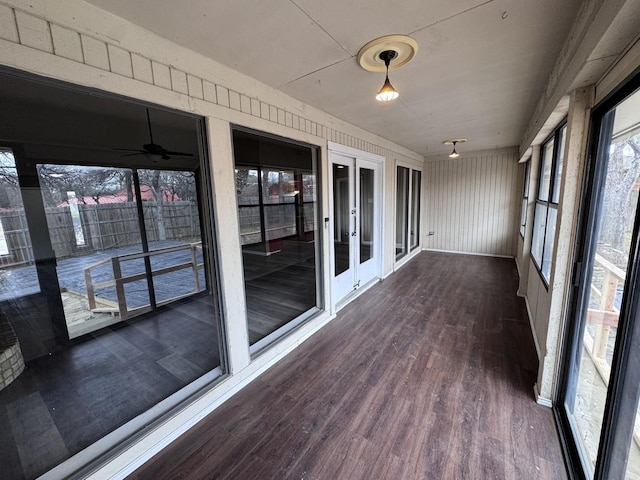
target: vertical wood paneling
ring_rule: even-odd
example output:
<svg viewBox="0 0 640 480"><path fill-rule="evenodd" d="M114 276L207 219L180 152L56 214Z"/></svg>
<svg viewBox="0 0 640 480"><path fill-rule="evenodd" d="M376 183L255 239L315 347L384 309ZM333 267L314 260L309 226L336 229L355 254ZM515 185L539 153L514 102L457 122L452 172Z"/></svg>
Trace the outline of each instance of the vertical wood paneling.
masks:
<svg viewBox="0 0 640 480"><path fill-rule="evenodd" d="M520 186L518 181L517 154L515 150L498 151L466 154L457 159L451 159L445 156L427 158L425 164L424 179L426 204L423 219L423 245L428 249L455 251L493 255L515 256L515 240ZM429 230L436 233L432 236L428 235Z"/></svg>

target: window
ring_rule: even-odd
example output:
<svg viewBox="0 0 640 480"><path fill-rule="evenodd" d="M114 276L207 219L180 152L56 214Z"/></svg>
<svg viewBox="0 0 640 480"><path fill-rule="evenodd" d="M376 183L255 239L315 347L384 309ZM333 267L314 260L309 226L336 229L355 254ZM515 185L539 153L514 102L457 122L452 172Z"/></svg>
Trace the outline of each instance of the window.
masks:
<svg viewBox="0 0 640 480"><path fill-rule="evenodd" d="M564 146L566 131L566 124L558 127L542 146L541 152L540 173L535 207L531 249L531 254L535 264L544 280L548 284L550 277L559 195L563 163Z"/></svg>
<svg viewBox="0 0 640 480"><path fill-rule="evenodd" d="M524 239L527 218L528 204L529 190L529 186L530 172L531 162L527 161L525 164L525 173L524 178L523 193L521 205L520 228L520 234Z"/></svg>
<svg viewBox="0 0 640 480"><path fill-rule="evenodd" d="M105 459L133 435L145 435L154 423L220 377L224 370L225 351L219 316L211 218L212 199L207 160L201 150L202 118L85 92L73 87L64 88L0 73L0 104L12 107L0 109L1 125L12 125L12 136L23 141L0 145L0 310L0 461L2 478L36 478L56 467L55 478L69 478L98 458ZM151 128L155 139L171 151L170 155L149 154L139 147L148 143ZM13 122L17 111L38 122Z"/></svg>
<svg viewBox="0 0 640 480"><path fill-rule="evenodd" d="M318 235L317 156L313 147L270 136L237 129L233 133L235 176L245 287L249 341L252 353L256 353L321 309L320 259Z"/></svg>

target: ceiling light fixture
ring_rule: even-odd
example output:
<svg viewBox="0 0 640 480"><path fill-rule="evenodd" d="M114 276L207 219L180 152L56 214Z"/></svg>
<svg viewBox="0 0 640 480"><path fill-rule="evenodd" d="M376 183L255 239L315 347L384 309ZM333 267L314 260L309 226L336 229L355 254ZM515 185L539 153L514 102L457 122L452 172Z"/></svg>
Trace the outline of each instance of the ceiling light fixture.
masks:
<svg viewBox="0 0 640 480"><path fill-rule="evenodd" d="M399 94L391 84L388 77L389 64L397 55L396 51L392 50L385 50L379 54L379 58L384 62L386 70L386 76L384 84L378 92L376 96L376 100L381 101L387 102L398 98Z"/></svg>
<svg viewBox="0 0 640 480"><path fill-rule="evenodd" d="M448 145L453 145L453 150L449 156L451 158L457 158L461 155L456 151L456 144L459 143L463 143L467 141L467 139L465 138L453 138L455 139L451 139L443 141L443 144Z"/></svg>
<svg viewBox="0 0 640 480"><path fill-rule="evenodd" d="M362 47L358 53L357 58L359 65L365 70L372 72L386 72L385 82L382 87L378 92L376 96L377 100L385 102L391 101L399 96L398 92L391 84L389 80L389 71L402 67L411 61L415 55L418 49L418 43L413 39L405 35L389 35L372 40Z"/></svg>

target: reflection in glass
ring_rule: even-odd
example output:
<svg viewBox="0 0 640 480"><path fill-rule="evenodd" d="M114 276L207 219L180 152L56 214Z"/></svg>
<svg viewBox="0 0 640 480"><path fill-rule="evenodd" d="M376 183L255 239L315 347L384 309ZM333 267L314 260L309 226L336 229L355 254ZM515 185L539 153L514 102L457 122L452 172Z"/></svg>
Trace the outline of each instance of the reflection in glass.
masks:
<svg viewBox="0 0 640 480"><path fill-rule="evenodd" d="M410 241L410 247L412 250L419 245L420 233L420 213L421 207L420 203L421 193L421 172L413 169L412 173L411 204L411 218Z"/></svg>
<svg viewBox="0 0 640 480"><path fill-rule="evenodd" d="M7 250L0 252L0 332L13 331L26 369L0 388L0 411L5 412L0 437L0 461L2 478L36 478L90 445L94 456L108 455L108 449L135 431L140 432L189 396L188 384L197 381L201 388L221 373L217 310L211 272L205 274L205 258L211 250L202 247L201 216L195 185L201 160L195 155L180 161L189 171L156 170L158 165L142 154L121 159L120 153L102 153L106 166L75 165L26 161L16 148L14 161L5 150L0 155L0 221ZM37 84L33 86L22 84L22 92L40 89L38 96L55 98L66 108L58 113L68 119L103 111L132 111L129 120L146 117L144 108L137 106L113 108L113 101ZM193 152L197 152L197 121L171 113L153 111L166 117L166 126L182 121L186 132L193 130ZM60 159L69 151L77 160L90 146L66 149L56 140ZM60 119L45 109L38 120L53 125ZM104 139L118 127L105 117ZM26 138L39 138L36 129L20 133ZM197 266L193 267L191 245L198 245L195 255ZM73 459L75 469L83 466L85 459ZM83 114L67 109L83 104ZM114 147L120 145L117 138L108 139ZM0 379L5 379L4 365L0 365ZM109 436L107 445L94 443ZM97 160L87 153L89 162Z"/></svg>
<svg viewBox="0 0 640 480"><path fill-rule="evenodd" d="M564 155L566 136L566 131L567 127L566 125L559 131L559 149L557 158L556 163L556 171L554 175L554 181L552 197L552 203L559 203L560 189L560 184L562 176L563 168Z"/></svg>
<svg viewBox="0 0 640 480"><path fill-rule="evenodd" d="M398 166L397 171L396 198L396 238L395 242L396 256L396 260L400 259L408 253L408 240L407 236L408 230L409 186L409 168Z"/></svg>
<svg viewBox="0 0 640 480"><path fill-rule="evenodd" d="M532 233L531 255L538 265L542 265L543 252L544 244L547 213L548 208L547 205L536 203L534 217L534 223Z"/></svg>
<svg viewBox="0 0 640 480"><path fill-rule="evenodd" d="M541 178L539 183L538 198L540 200L545 201L549 200L549 191L551 179L553 161L554 143L554 139L552 139L544 145L542 152L542 159Z"/></svg>
<svg viewBox="0 0 640 480"><path fill-rule="evenodd" d="M359 226L360 250L360 263L363 263L372 258L373 258L374 206L374 170L365 168L359 168L360 178L360 200L359 204L360 212Z"/></svg>
<svg viewBox="0 0 640 480"><path fill-rule="evenodd" d="M233 134L238 212L244 274L249 344L258 351L310 316L320 305L319 283L317 277L319 255L316 242L317 230L318 202L316 189L317 177L315 154L312 148L237 130Z"/></svg>
<svg viewBox="0 0 640 480"><path fill-rule="evenodd" d="M351 217L350 213L349 192L349 167L334 163L333 168L334 216L334 247L335 277L348 270L351 262L350 255L350 221Z"/></svg>

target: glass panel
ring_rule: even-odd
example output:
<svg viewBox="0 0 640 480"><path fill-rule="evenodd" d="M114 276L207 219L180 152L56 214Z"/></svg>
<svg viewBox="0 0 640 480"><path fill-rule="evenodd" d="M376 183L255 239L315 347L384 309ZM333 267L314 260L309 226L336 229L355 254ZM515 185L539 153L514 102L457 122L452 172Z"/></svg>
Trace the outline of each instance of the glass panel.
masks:
<svg viewBox="0 0 640 480"><path fill-rule="evenodd" d="M411 220L410 243L411 250L418 246L420 237L420 213L421 207L420 203L421 193L421 171L412 170L411 207Z"/></svg>
<svg viewBox="0 0 640 480"><path fill-rule="evenodd" d="M523 196L521 204L520 229L519 229L521 237L524 237L525 233L526 223L527 219L528 201L529 184L530 176L530 171L531 163L529 160L525 165L525 169L523 189Z"/></svg>
<svg viewBox="0 0 640 480"><path fill-rule="evenodd" d="M549 191L551 179L554 145L554 140L552 139L544 145L541 153L542 157L540 178L539 182L538 199L546 202L549 198Z"/></svg>
<svg viewBox="0 0 640 480"><path fill-rule="evenodd" d="M247 317L250 345L259 349L301 322L320 306L321 296L317 275L319 258L316 241L317 233L318 201L316 187L318 179L314 151L308 147L237 130L232 133L236 164L236 189L238 198Z"/></svg>
<svg viewBox="0 0 640 480"><path fill-rule="evenodd" d="M553 255L553 249L554 243L557 213L557 209L552 206L548 207L547 224L545 232L544 248L541 268L542 274L546 281L549 282Z"/></svg>
<svg viewBox="0 0 640 480"><path fill-rule="evenodd" d="M398 166L397 171L396 198L396 238L395 242L396 254L396 261L407 254L408 248L408 237L407 239L408 227L409 187L409 168Z"/></svg>
<svg viewBox="0 0 640 480"><path fill-rule="evenodd" d="M616 108L607 159L598 159L606 162L606 175L600 204L594 216L595 226L594 248L590 255L592 269L587 275L585 285L589 285L580 320L584 327L579 347L579 363L574 396L564 400L576 439L583 452L583 458L591 477L598 458L598 451L617 335L620 310L627 283L627 267L630 254L632 233L638 202L638 181L640 177L640 132L638 128L638 111L636 106L640 98L640 93L636 93ZM637 428L631 444L626 478L640 478L640 438ZM619 418L621 422L636 422L636 418Z"/></svg>
<svg viewBox="0 0 640 480"><path fill-rule="evenodd" d="M131 318L129 309L149 304L148 275L141 256L145 230L138 207L154 210L146 188L139 199L132 188L134 168L186 169L200 177L199 165L209 163L198 155L202 119L142 106L74 88L66 88L0 72L0 106L0 124L11 127L10 137L27 141L10 156L6 150L0 156L0 221L8 253L0 249L0 290L17 292L0 300L0 478L37 478L81 451L85 451L52 477L65 478L73 471L84 471L87 462L105 461L134 435L144 436L168 411L188 402L188 397L213 381L222 371L217 302L213 298L215 274L208 269L206 291ZM144 152L152 130L155 141L180 154L160 155ZM114 265L120 265L123 273L141 274L122 282L114 282ZM21 152L28 152L31 158L58 159L67 166L26 161ZM177 231L171 227L187 219L166 217L166 236L170 239ZM200 212L195 217L208 219L203 234L209 234L211 214ZM210 242L205 242L206 265L212 265ZM16 121L16 112L28 112L29 121ZM203 181L201 198L213 198ZM118 290L128 309L119 309ZM85 272L92 274L88 289ZM180 194L180 201L194 200ZM179 201L170 195L165 202ZM172 213L186 216L187 210ZM71 318L71 311L83 316Z"/></svg>
<svg viewBox="0 0 640 480"><path fill-rule="evenodd" d="M304 229L305 233L312 232L317 229L316 217L314 214L314 205L316 201L316 180L314 174L302 174L303 194L303 203Z"/></svg>
<svg viewBox="0 0 640 480"><path fill-rule="evenodd" d="M359 223L360 241L360 263L363 263L372 258L373 258L374 238L374 170L365 168L360 168L360 197L359 201L360 215Z"/></svg>
<svg viewBox="0 0 640 480"><path fill-rule="evenodd" d="M547 211L547 205L536 203L532 236L531 250L531 254L538 266L542 266L543 251L545 235L545 231Z"/></svg>
<svg viewBox="0 0 640 480"><path fill-rule="evenodd" d="M527 198L523 198L521 202L521 207L520 228L520 235L524 237L525 233L527 215L528 205L528 200Z"/></svg>
<svg viewBox="0 0 640 480"><path fill-rule="evenodd" d="M335 277L348 270L351 262L350 257L350 238L351 234L350 227L349 180L349 169L346 165L333 164L333 181L334 203L334 247Z"/></svg>
<svg viewBox="0 0 640 480"><path fill-rule="evenodd" d="M558 135L559 145L558 155L556 161L556 170L554 176L554 181L552 199L552 203L558 203L559 201L561 179L562 177L563 167L564 153L566 137L566 124L560 131Z"/></svg>
<svg viewBox="0 0 640 480"><path fill-rule="evenodd" d="M242 245L256 244L264 241L261 224L261 210L259 206L260 202L258 170L253 168L239 166L235 168L235 177L236 189L239 212L239 224L241 240Z"/></svg>
<svg viewBox="0 0 640 480"><path fill-rule="evenodd" d="M15 161L12 151L0 149L0 246L2 250L0 254L0 302L12 302L16 299L40 292L40 285L34 259L31 240L17 174Z"/></svg>

